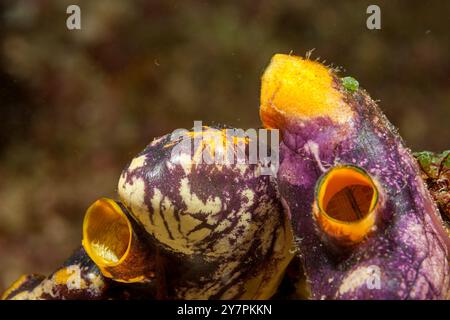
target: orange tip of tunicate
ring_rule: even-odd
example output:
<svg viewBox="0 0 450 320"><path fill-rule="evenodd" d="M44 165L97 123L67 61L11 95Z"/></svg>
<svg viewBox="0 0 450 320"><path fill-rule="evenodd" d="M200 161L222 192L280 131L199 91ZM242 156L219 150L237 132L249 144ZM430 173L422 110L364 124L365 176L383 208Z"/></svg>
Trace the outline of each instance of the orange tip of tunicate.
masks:
<svg viewBox="0 0 450 320"><path fill-rule="evenodd" d="M352 116L352 112L350 108L343 100L342 93L335 87L333 72L321 63L300 57L282 54L275 54L263 75L262 80L260 102L260 116L265 127L272 128L279 128L286 124L289 120L305 120L318 117L328 117L335 122L341 124L347 121Z"/></svg>

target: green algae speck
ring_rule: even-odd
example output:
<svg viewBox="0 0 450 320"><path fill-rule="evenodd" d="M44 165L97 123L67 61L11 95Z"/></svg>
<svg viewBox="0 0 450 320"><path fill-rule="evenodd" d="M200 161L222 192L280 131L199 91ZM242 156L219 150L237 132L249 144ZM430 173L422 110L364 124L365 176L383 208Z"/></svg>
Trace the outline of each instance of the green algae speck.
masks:
<svg viewBox="0 0 450 320"><path fill-rule="evenodd" d="M343 77L342 80L343 85L346 90L352 93L357 91L359 87L359 82L355 79L352 77Z"/></svg>

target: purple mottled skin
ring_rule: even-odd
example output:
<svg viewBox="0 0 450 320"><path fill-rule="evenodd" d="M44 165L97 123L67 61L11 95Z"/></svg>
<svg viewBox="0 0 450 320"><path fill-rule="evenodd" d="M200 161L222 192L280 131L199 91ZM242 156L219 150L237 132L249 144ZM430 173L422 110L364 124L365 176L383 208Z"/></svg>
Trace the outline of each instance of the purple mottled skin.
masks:
<svg viewBox="0 0 450 320"><path fill-rule="evenodd" d="M359 90L354 93L346 92L337 78L333 85L344 95L345 101L356 114L349 127L339 126L326 116L292 123L282 128L281 161L278 177L280 192L290 212L305 271L308 279L313 299L444 299L448 298L450 273L448 261L449 257L449 239L444 230L439 215L421 178L416 162L396 131L365 91ZM314 219L311 210L314 199L314 188L323 171L339 164L351 164L364 168L381 187L379 213L376 230L363 241L349 250L336 253L326 241L321 241L321 232ZM380 286L371 286L361 280L367 270L380 270Z"/></svg>

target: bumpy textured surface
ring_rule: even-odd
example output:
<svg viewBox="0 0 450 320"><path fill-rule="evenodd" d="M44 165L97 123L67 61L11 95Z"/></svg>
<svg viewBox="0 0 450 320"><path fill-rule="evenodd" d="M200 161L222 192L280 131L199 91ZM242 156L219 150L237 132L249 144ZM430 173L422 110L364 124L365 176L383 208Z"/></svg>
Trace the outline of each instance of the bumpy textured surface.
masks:
<svg viewBox="0 0 450 320"><path fill-rule="evenodd" d="M449 239L443 227L441 219L420 175L418 166L396 131L366 92L360 89L352 93L344 89L339 78L330 70L319 63L290 56L276 55L262 78L261 117L266 126L280 129L282 135L280 168L278 174L280 193L289 210L313 299L444 299L448 296L450 273L448 262L449 256ZM319 177L330 168L340 164L353 164L366 170L378 185L381 197L376 228L372 234L349 251L335 252L322 238L311 211L314 200L314 187ZM373 271L380 271L379 286L368 286L367 281L373 277Z"/></svg>
<svg viewBox="0 0 450 320"><path fill-rule="evenodd" d="M203 136L203 141L193 149L194 139L199 135L191 130L175 138L167 135L153 141L129 165L122 173L118 187L119 196L135 218L160 247L169 267L165 271L169 298L234 298L261 299L268 298L274 293L286 267L292 257L291 248L291 231L280 202L277 188L273 177L261 174L261 164L236 163L218 164L198 163L202 154L220 154L224 152L224 130L203 128L210 136ZM240 141L246 145L248 141L234 136L233 144Z"/></svg>

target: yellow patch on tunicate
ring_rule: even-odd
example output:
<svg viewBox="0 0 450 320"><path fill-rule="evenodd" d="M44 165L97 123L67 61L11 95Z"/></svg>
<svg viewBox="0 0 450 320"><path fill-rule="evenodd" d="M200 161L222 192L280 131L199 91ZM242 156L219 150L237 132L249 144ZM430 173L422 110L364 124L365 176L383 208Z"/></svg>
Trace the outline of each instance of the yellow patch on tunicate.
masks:
<svg viewBox="0 0 450 320"><path fill-rule="evenodd" d="M201 241L207 237L211 233L210 229L206 228L202 228L202 229L197 230L189 234L188 238L190 242L194 242L193 243Z"/></svg>
<svg viewBox="0 0 450 320"><path fill-rule="evenodd" d="M328 117L340 124L347 122L352 116L352 112L350 108L343 100L342 94L335 88L333 83L334 79L331 71L320 63L299 57L281 54L276 54L272 59L270 64L265 71L262 78L260 115L264 125L269 128L279 128L283 126L287 119L307 119L321 117Z"/></svg>
<svg viewBox="0 0 450 320"><path fill-rule="evenodd" d="M236 226L225 235L220 240L216 242L212 251L207 253L208 256L228 256L233 254L237 255L246 252L251 243L255 233L258 229L259 225L252 222L252 215L248 210L253 204L255 195L253 191L249 189L245 189L242 193L245 198L247 198L247 202L243 204L241 209L237 212L230 212L229 219L238 219ZM230 245L232 240L235 245ZM238 234L237 230L241 230ZM226 227L222 226L219 229ZM217 232L216 228L215 232Z"/></svg>

